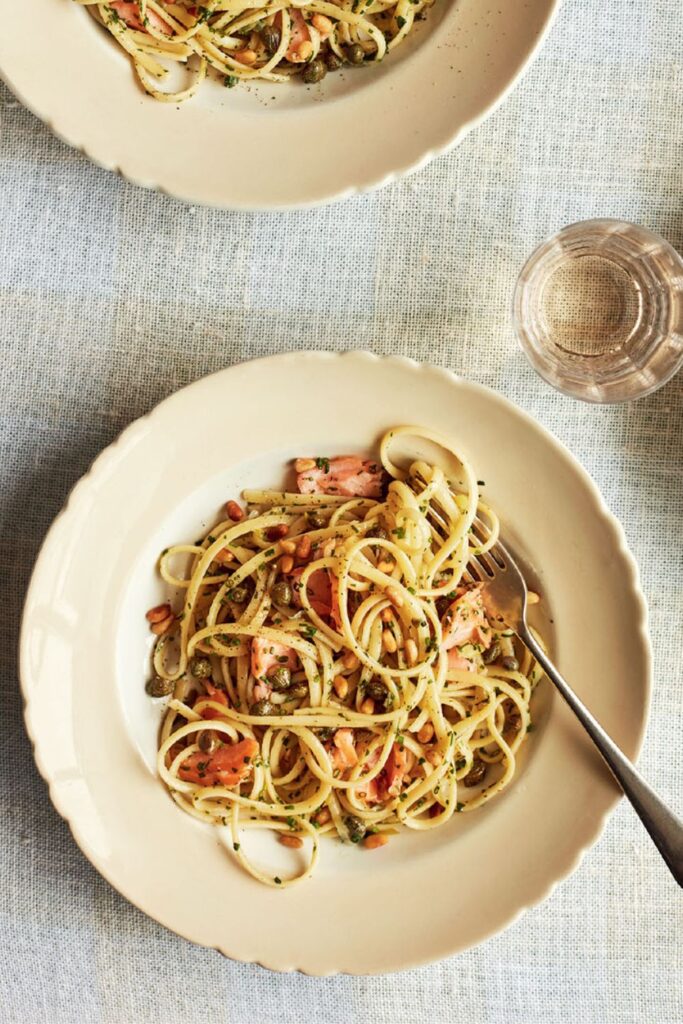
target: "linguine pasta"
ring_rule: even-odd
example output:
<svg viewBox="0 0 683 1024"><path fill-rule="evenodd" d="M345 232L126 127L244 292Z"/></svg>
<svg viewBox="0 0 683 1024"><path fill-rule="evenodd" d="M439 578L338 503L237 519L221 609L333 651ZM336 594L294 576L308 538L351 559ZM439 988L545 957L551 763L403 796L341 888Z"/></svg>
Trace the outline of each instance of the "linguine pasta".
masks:
<svg viewBox="0 0 683 1024"><path fill-rule="evenodd" d="M158 772L178 805L198 819L231 829L234 854L249 873L266 884L285 887L311 875L323 836L380 847L399 829L422 831L442 827L456 814L474 811L503 791L514 777L518 752L530 729L529 701L540 670L513 633L487 611L482 588L466 572L471 556L495 544L499 520L481 499L473 472L461 458L459 480L450 481L441 467L418 460L404 470L392 462L392 440L400 434L422 437L451 450L448 441L418 427L397 427L383 436L378 463L354 457L297 460L298 492L245 491L245 509L230 501L225 518L196 544L180 544L161 553L160 576L182 596L176 606L164 605L147 613L155 633L153 695L168 695L158 751ZM282 879L247 858L240 839L243 829L273 829L287 845L305 847L307 860L299 875ZM475 514L487 522L491 535L483 546L471 530ZM189 561L187 573L177 570L179 560Z"/></svg>
<svg viewBox="0 0 683 1024"><path fill-rule="evenodd" d="M183 0L174 3L167 0L74 0L84 6L108 30L131 59L142 87L156 100L177 103L194 95L211 67L229 88L241 81L260 79L282 83L299 74L309 85L320 81L327 72L351 65L359 66L377 63L404 41L433 0L307 0L285 3L280 0L270 0L255 6L247 0L209 0L203 5ZM180 91L162 88L171 67L180 65L190 70L191 83Z"/></svg>

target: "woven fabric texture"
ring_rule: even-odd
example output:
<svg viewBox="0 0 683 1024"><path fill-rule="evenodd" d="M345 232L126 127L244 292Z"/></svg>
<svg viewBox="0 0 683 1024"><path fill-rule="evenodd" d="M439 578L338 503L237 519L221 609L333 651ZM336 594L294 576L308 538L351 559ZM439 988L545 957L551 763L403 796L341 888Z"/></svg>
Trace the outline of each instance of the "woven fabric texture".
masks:
<svg viewBox="0 0 683 1024"><path fill-rule="evenodd" d="M297 349L369 349L438 363L504 393L548 427L583 461L624 526L649 600L655 663L652 715L640 764L665 800L683 811L680 686L683 657L683 374L647 399L625 406L589 407L555 393L534 374L514 343L509 304L516 275L536 243L565 224L595 216L615 216L649 225L683 251L683 21L679 0L566 0L542 53L507 103L453 153L399 184L330 208L276 215L233 214L191 207L129 185L67 148L0 86L0 417L3 741L0 747L0 1018L4 1024L172 1024L314 1021L318 1024L470 1021L481 1024L679 1024L683 1020L680 893L630 808L622 803L577 872L546 901L486 945L439 964L388 977L314 979L233 963L168 933L128 904L87 864L49 800L23 729L16 663L16 643L23 596L42 536L78 476L123 427L177 388L212 370L252 357Z"/></svg>

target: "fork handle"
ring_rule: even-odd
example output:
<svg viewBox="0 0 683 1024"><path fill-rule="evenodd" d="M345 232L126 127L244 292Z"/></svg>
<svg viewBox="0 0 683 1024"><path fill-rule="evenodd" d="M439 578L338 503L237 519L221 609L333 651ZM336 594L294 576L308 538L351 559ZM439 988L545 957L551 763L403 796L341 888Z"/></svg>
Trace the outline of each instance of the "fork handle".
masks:
<svg viewBox="0 0 683 1024"><path fill-rule="evenodd" d="M524 623L519 635L586 730L601 754L619 785L637 813L679 886L683 886L683 822L665 805L594 717L557 670Z"/></svg>

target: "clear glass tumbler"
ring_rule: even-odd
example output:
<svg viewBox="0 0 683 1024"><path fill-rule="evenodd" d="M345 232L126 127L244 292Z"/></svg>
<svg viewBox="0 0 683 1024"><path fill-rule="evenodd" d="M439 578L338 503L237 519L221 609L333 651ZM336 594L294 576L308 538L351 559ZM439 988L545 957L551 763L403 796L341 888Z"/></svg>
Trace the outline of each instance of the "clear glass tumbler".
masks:
<svg viewBox="0 0 683 1024"><path fill-rule="evenodd" d="M603 403L631 400L646 395L664 384L683 364L683 259L662 237L642 227L613 219L597 219L568 226L540 246L524 265L515 290L513 312L516 334L525 353L538 373L559 391L585 401Z"/></svg>

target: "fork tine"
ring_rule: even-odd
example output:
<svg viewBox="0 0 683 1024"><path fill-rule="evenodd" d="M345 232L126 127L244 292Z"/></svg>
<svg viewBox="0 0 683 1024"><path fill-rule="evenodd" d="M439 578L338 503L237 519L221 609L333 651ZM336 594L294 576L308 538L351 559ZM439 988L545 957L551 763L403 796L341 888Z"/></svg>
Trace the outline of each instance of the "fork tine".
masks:
<svg viewBox="0 0 683 1024"><path fill-rule="evenodd" d="M498 568L505 569L510 557L498 539L486 554L495 562ZM486 543L490 536L490 531L480 518L475 517L472 525L474 535L480 542Z"/></svg>
<svg viewBox="0 0 683 1024"><path fill-rule="evenodd" d="M479 566L481 566L483 572L489 579L494 577L499 570L498 566L492 558L490 558L488 553L485 553L472 556L468 564L470 566L474 563Z"/></svg>
<svg viewBox="0 0 683 1024"><path fill-rule="evenodd" d="M490 578L494 576L499 567L492 555L492 550L486 552L473 554L470 558L470 565L473 561L482 566L486 576ZM489 534L483 522L479 519L476 516L472 523L472 532L475 538L482 544L487 542Z"/></svg>
<svg viewBox="0 0 683 1024"><path fill-rule="evenodd" d="M462 577L465 582L473 585L484 581L481 578L473 568L471 561L463 572ZM482 576L486 574L481 573Z"/></svg>

